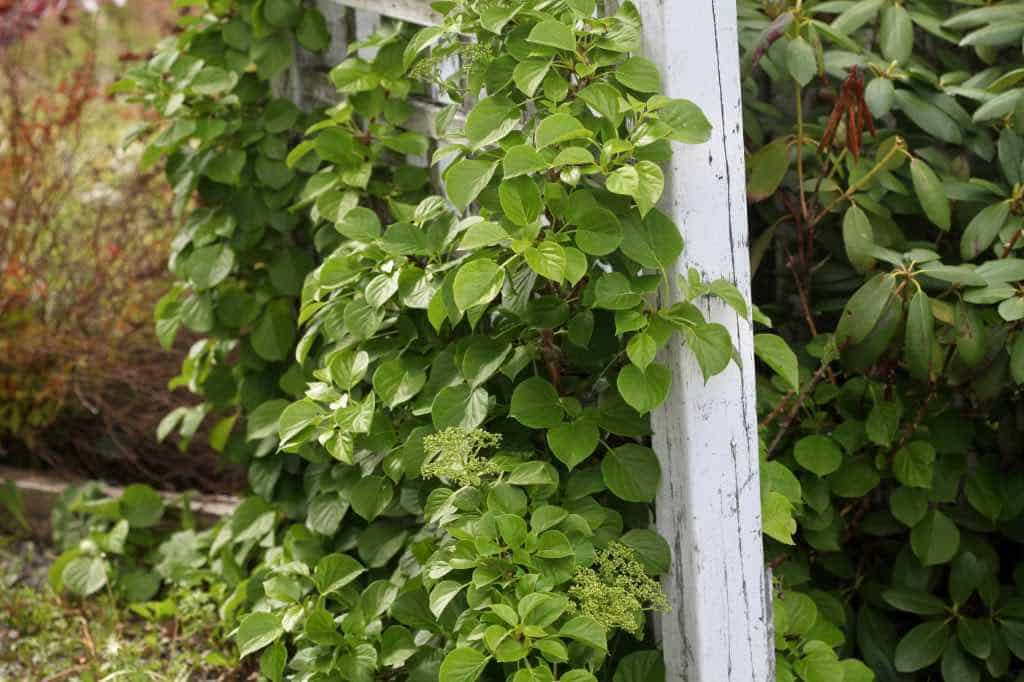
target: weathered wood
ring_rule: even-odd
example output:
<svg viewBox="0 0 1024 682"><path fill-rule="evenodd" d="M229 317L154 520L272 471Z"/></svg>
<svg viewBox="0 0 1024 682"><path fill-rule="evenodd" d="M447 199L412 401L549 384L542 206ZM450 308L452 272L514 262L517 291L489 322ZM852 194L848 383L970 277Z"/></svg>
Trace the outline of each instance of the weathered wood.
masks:
<svg viewBox="0 0 1024 682"><path fill-rule="evenodd" d="M359 10L426 26L439 23L442 19L430 6L430 0L325 0L331 2Z"/></svg>
<svg viewBox="0 0 1024 682"><path fill-rule="evenodd" d="M70 486L84 484L84 480L72 479L52 474L0 466L0 483L9 481L21 492L25 505L25 512L35 534L42 537L49 535L51 513L60 497ZM192 495L189 500L189 508L201 526L208 526L232 512L240 502L238 498L227 495L204 495ZM183 509L182 493L157 491L168 507L179 512ZM110 497L119 497L123 492L122 488L99 482L101 492Z"/></svg>
<svg viewBox="0 0 1024 682"><path fill-rule="evenodd" d="M673 373L673 389L665 405L653 416L654 446L662 465L663 481L656 503L657 527L672 547L673 563L665 586L674 610L663 617L660 624L669 682L765 682L774 678L768 593L771 588L763 565L753 345L751 325L718 301L706 301L703 309L709 320L722 323L730 330L743 362L705 383L691 351L675 344L664 358ZM696 146L677 145L667 172L662 208L680 225L687 246L679 271L695 266L709 279L723 277L735 283L749 300L750 282L736 9L733 0L640 0L646 54L659 66L667 95L691 99L701 106L715 129L710 143Z"/></svg>

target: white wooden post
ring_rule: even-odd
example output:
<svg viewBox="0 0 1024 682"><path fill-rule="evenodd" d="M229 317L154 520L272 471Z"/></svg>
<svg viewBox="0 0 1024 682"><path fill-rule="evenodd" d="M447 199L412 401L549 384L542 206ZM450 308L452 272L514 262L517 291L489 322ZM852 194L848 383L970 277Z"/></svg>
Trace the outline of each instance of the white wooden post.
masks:
<svg viewBox="0 0 1024 682"><path fill-rule="evenodd" d="M673 372L673 389L666 403L653 417L654 445L661 463L664 480L656 502L657 528L671 545L673 562L665 587L674 608L660 623L668 682L766 682L774 679L769 597L762 545L752 326L724 305L709 300L703 309L709 320L722 323L730 330L742 359L742 369L734 366L705 383L691 351L674 344L664 359ZM667 177L662 207L679 225L686 242L680 272L692 265L710 279L723 277L735 283L749 300L750 284L736 7L735 0L641 0L637 3L643 18L645 53L659 66L667 95L694 100L713 124L712 140L702 146L676 145Z"/></svg>

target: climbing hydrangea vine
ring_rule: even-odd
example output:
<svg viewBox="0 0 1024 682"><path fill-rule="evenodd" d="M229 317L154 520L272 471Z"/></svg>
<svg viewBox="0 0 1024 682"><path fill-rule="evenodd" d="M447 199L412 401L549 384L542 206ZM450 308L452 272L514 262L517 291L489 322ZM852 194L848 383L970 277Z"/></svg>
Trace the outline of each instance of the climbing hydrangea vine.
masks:
<svg viewBox="0 0 1024 682"><path fill-rule="evenodd" d="M726 368L735 355L727 329L704 319L698 298L714 294L746 316L749 308L732 284L702 281L696 270L678 282L670 281L684 245L676 225L657 208L672 143L700 144L711 128L696 104L663 96L657 67L640 55L640 17L631 2L603 17L592 0L437 3L443 22L418 30L395 23L356 45L329 73L338 104L309 114L273 94L271 83L295 58L292 39L316 52L330 39L319 13L292 0L224 1L202 4L181 35L121 85L164 115L146 155L165 158L186 219L171 264L182 280L158 309L158 328L167 340L182 326L201 336L178 379L206 398L202 406L170 416L163 430L189 437L212 414L214 445L248 466L254 494L223 525L188 537L195 566L207 566L230 586L222 611L244 656L256 656L269 680L486 680L582 682L656 674L662 664L645 625L648 613L669 608L657 579L670 565L668 544L651 529L660 468L649 443L649 414L667 398L672 373L656 357L665 344L685 343L708 378ZM414 101L434 90L450 99L430 123L436 142L427 137ZM669 286L684 291L683 300L670 303ZM443 70L455 58L463 65L453 76Z"/></svg>

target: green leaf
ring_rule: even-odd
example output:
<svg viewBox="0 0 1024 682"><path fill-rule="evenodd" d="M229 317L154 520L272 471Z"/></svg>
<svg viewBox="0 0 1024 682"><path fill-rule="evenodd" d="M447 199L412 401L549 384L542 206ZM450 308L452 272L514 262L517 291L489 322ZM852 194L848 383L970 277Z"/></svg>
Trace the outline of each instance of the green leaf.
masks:
<svg viewBox="0 0 1024 682"><path fill-rule="evenodd" d="M937 565L949 562L955 555L959 547L960 541L960 534L958 528L947 516L936 510L932 510L911 530L911 546L915 554L925 566Z"/></svg>
<svg viewBox="0 0 1024 682"><path fill-rule="evenodd" d="M487 187L497 168L498 163L479 160L463 159L449 166L444 175L444 180L446 192L449 198L459 211L464 211L474 201L483 189Z"/></svg>
<svg viewBox="0 0 1024 682"><path fill-rule="evenodd" d="M615 214L605 208L592 208L584 213L580 220L575 236L576 243L583 252L590 255L599 256L608 255L617 249L623 240L623 232L621 224Z"/></svg>
<svg viewBox="0 0 1024 682"><path fill-rule="evenodd" d="M944 111L933 104L913 94L909 90L895 90L894 100L897 107L916 125L930 135L944 142L954 145L962 144L963 138L962 132L957 122Z"/></svg>
<svg viewBox="0 0 1024 682"><path fill-rule="evenodd" d="M725 370L733 356L733 348L731 338L727 328L717 323L701 323L681 329L682 335L686 345L694 354L706 383L713 376Z"/></svg>
<svg viewBox="0 0 1024 682"><path fill-rule="evenodd" d="M565 250L555 242L545 240L534 246L527 247L524 253L525 260L531 269L539 275L560 284L565 279L566 259Z"/></svg>
<svg viewBox="0 0 1024 682"><path fill-rule="evenodd" d="M651 335L646 333L638 333L633 336L627 344L627 356L635 366L644 371L653 361L657 351L657 343Z"/></svg>
<svg viewBox="0 0 1024 682"><path fill-rule="evenodd" d="M108 583L107 563L101 557L79 556L70 560L64 567L61 573L62 582L65 587L77 595L85 597L95 593Z"/></svg>
<svg viewBox="0 0 1024 682"><path fill-rule="evenodd" d="M924 383L929 382L931 377L932 353L935 340L934 325L934 319L931 300L922 288L917 291L911 299L908 309L904 346L904 359L912 377Z"/></svg>
<svg viewBox="0 0 1024 682"><path fill-rule="evenodd" d="M188 278L195 288L199 290L212 288L223 281L231 272L235 263L235 253L230 247L222 243L218 243L200 248L193 252L188 261Z"/></svg>
<svg viewBox="0 0 1024 682"><path fill-rule="evenodd" d="M948 231L951 226L951 209L949 200L940 180L933 170L922 160L915 158L910 162L910 168L913 185L916 195L930 221L944 231Z"/></svg>
<svg viewBox="0 0 1024 682"><path fill-rule="evenodd" d="M257 323L251 334L251 342L256 354L266 360L273 362L284 360L293 351L296 331L295 318L290 302L284 299L280 299L270 303Z"/></svg>
<svg viewBox="0 0 1024 682"><path fill-rule="evenodd" d="M580 463L589 457L597 447L600 439L599 429L593 421L586 419L579 419L574 422L562 424L550 429L547 433L546 439L549 447L554 455L571 471Z"/></svg>
<svg viewBox="0 0 1024 682"><path fill-rule="evenodd" d="M241 182L241 174L246 162L246 152L239 149L225 149L210 160L205 169L205 174L216 182L233 186L238 186Z"/></svg>
<svg viewBox="0 0 1024 682"><path fill-rule="evenodd" d="M475 682L483 671L490 659L474 649L466 647L460 647L450 652L444 659L439 670L439 679L445 682Z"/></svg>
<svg viewBox="0 0 1024 682"><path fill-rule="evenodd" d="M590 137L591 133L579 120L569 114L557 113L544 118L538 125L535 132L535 142L537 149L541 149L575 139Z"/></svg>
<svg viewBox="0 0 1024 682"><path fill-rule="evenodd" d="M379 218L375 212L365 207L355 207L346 213L343 219L334 225L338 232L350 239L363 242L370 242L378 238L381 233L381 226Z"/></svg>
<svg viewBox="0 0 1024 682"><path fill-rule="evenodd" d="M499 187L499 197L502 209L508 219L516 225L525 226L530 224L537 220L544 208L539 189L536 182L525 176L520 176L503 181Z"/></svg>
<svg viewBox="0 0 1024 682"><path fill-rule="evenodd" d="M873 268L875 264L874 254L876 250L872 226L867 216L861 208L852 204L845 213L842 227L844 243L848 259L857 271L863 273Z"/></svg>
<svg viewBox="0 0 1024 682"><path fill-rule="evenodd" d="M606 180L606 186L607 190L614 193L633 197L639 193L641 180L637 167L630 165L619 167L609 175Z"/></svg>
<svg viewBox="0 0 1024 682"><path fill-rule="evenodd" d="M607 652L607 634L604 627L588 616L576 616L560 628L559 635L576 641L603 652Z"/></svg>
<svg viewBox="0 0 1024 682"><path fill-rule="evenodd" d="M947 605L940 599L930 593L899 588L885 590L882 594L883 599L892 606L900 610L920 615L940 615L946 611Z"/></svg>
<svg viewBox="0 0 1024 682"><path fill-rule="evenodd" d="M671 564L671 552L667 541L656 532L648 529L633 529L619 537L618 542L632 549L649 574L654 575L660 575L668 572Z"/></svg>
<svg viewBox="0 0 1024 682"><path fill-rule="evenodd" d="M326 595L341 589L355 580L367 570L360 563L346 554L335 553L324 556L317 562L313 577L314 583L320 595Z"/></svg>
<svg viewBox="0 0 1024 682"><path fill-rule="evenodd" d="M895 656L895 667L900 672L908 673L924 669L938 661L942 656L950 640L950 631L948 625L940 619L923 623L915 627L904 636L896 647Z"/></svg>
<svg viewBox="0 0 1024 682"><path fill-rule="evenodd" d="M598 280L595 290L596 306L610 310L625 310L633 308L641 302L641 296L634 291L628 278L620 272L612 272L604 275Z"/></svg>
<svg viewBox="0 0 1024 682"><path fill-rule="evenodd" d="M551 64L551 59L527 59L520 62L513 71L513 80L519 90L524 93L527 97L533 97L550 70Z"/></svg>
<svg viewBox="0 0 1024 682"><path fill-rule="evenodd" d="M794 39L789 41L786 52L786 66L789 73L798 84L802 87L810 83L818 72L817 59L813 48L802 36L798 36Z"/></svg>
<svg viewBox="0 0 1024 682"><path fill-rule="evenodd" d="M617 386L620 394L627 403L641 414L646 414L662 403L667 398L671 383L671 374L667 367L654 363L642 369L632 364L624 366L620 371L617 378Z"/></svg>
<svg viewBox="0 0 1024 682"><path fill-rule="evenodd" d="M799 370L797 358L795 354L783 338L773 334L758 334L754 336L755 352L756 356L764 362L773 370L793 389L799 388Z"/></svg>
<svg viewBox="0 0 1024 682"><path fill-rule="evenodd" d="M794 447L794 456L797 462L804 468L819 476L825 476L839 469L843 459L842 449L831 439L821 435L812 435L801 438Z"/></svg>
<svg viewBox="0 0 1024 682"><path fill-rule="evenodd" d="M753 202L761 201L774 195L788 171L790 163L789 143L786 138L779 138L762 147L748 159L749 178L747 184L747 191L749 199Z"/></svg>
<svg viewBox="0 0 1024 682"><path fill-rule="evenodd" d="M615 69L615 77L618 82L630 89L643 93L658 93L661 89L660 76L657 67L650 61L642 57L632 57Z"/></svg>
<svg viewBox="0 0 1024 682"><path fill-rule="evenodd" d="M651 161L643 160L636 164L636 170L638 177L638 188L632 195L637 203L641 216L646 216L662 196L664 188L664 177L661 168Z"/></svg>
<svg viewBox="0 0 1024 682"><path fill-rule="evenodd" d="M486 419L489 406L489 395L484 388L472 388L465 384L443 388L437 395L432 404L431 410L432 422L436 430L441 430L450 427L457 427L469 430L475 429L482 425Z"/></svg>
<svg viewBox="0 0 1024 682"><path fill-rule="evenodd" d="M505 278L505 270L489 259L476 259L462 265L456 274L453 283L453 290L454 302L460 311L466 311L477 306L489 304L500 292Z"/></svg>
<svg viewBox="0 0 1024 682"><path fill-rule="evenodd" d="M619 661L612 682L665 682L665 667L661 651L647 650L634 652L625 656Z"/></svg>
<svg viewBox="0 0 1024 682"><path fill-rule="evenodd" d="M910 528L918 524L928 511L928 497L925 489L904 487L898 487L890 493L889 503L892 514L898 520Z"/></svg>
<svg viewBox="0 0 1024 682"><path fill-rule="evenodd" d="M163 515L165 505L160 495L147 485L139 484L134 484L125 488L118 502L122 517L126 520L132 528L146 528L154 526L159 522Z"/></svg>
<svg viewBox="0 0 1024 682"><path fill-rule="evenodd" d="M382 476L370 476L361 478L351 489L348 495L352 510L367 521L372 521L388 507L393 497L393 487L390 480Z"/></svg>
<svg viewBox="0 0 1024 682"><path fill-rule="evenodd" d="M299 25L296 30L296 37L300 45L305 49L311 52L321 52L329 47L331 40L331 35L323 15L317 10L313 8L305 8Z"/></svg>
<svg viewBox="0 0 1024 682"><path fill-rule="evenodd" d="M686 144L701 144L708 141L711 137L712 127L704 113L697 104L689 100L683 99L672 99L656 111L657 118L671 127L672 131L669 139Z"/></svg>
<svg viewBox="0 0 1024 682"><path fill-rule="evenodd" d="M287 650L283 642L279 640L274 642L271 646L264 650L260 657L259 662L260 672L272 682L281 682L288 658Z"/></svg>
<svg viewBox="0 0 1024 682"><path fill-rule="evenodd" d="M576 51L576 40L573 28L559 21L553 20L544 20L534 26L527 38L527 42L553 47L572 52Z"/></svg>
<svg viewBox="0 0 1024 682"><path fill-rule="evenodd" d="M506 180L520 176L536 173L547 169L550 164L530 145L525 144L512 147L507 150L503 163L503 172Z"/></svg>
<svg viewBox="0 0 1024 682"><path fill-rule="evenodd" d="M879 44L883 56L890 61L905 62L909 59L913 51L914 37L914 28L910 13L901 5L895 4L883 9L879 32Z"/></svg>
<svg viewBox="0 0 1024 682"><path fill-rule="evenodd" d="M780 542L790 545L794 545L793 535L797 530L797 523L793 515L794 504L783 495L774 491L770 491L762 495L762 520L763 532L770 537Z"/></svg>
<svg viewBox="0 0 1024 682"><path fill-rule="evenodd" d="M874 328L888 303L896 284L895 278L886 274L879 274L872 278L853 294L843 311L841 318L836 328L835 337L837 346L842 347L848 343L861 343Z"/></svg>
<svg viewBox="0 0 1024 682"><path fill-rule="evenodd" d="M554 428L561 424L563 412L559 395L552 384L541 377L530 377L517 385L512 396L509 412L509 416L526 426L533 429Z"/></svg>
<svg viewBox="0 0 1024 682"><path fill-rule="evenodd" d="M514 129L520 118L520 111L518 106L509 99L503 96L493 96L480 100L467 116L464 131L467 139L473 147L478 149L501 140Z"/></svg>
<svg viewBox="0 0 1024 682"><path fill-rule="evenodd" d="M601 465L602 478L610 491L618 497L629 502L653 502L660 482L661 470L655 453L649 448L634 444L627 444L618 447L606 454Z"/></svg>
<svg viewBox="0 0 1024 682"><path fill-rule="evenodd" d="M282 618L279 613L255 612L247 615L243 618L235 636L236 641L239 647L239 657L243 658L269 645L278 639L283 633Z"/></svg>
<svg viewBox="0 0 1024 682"><path fill-rule="evenodd" d="M461 368L463 376L470 385L474 387L482 385L500 370L512 347L507 343L486 337L478 337L473 340L464 353Z"/></svg>
<svg viewBox="0 0 1024 682"><path fill-rule="evenodd" d="M578 93L578 97L595 111L603 118L610 122L617 129L623 119L620 104L621 96L618 89L606 83L596 82L589 85Z"/></svg>
<svg viewBox="0 0 1024 682"><path fill-rule="evenodd" d="M446 608L458 595L468 585L454 581L447 580L440 582L434 586L430 593L429 600L429 607L434 616L439 619Z"/></svg>
<svg viewBox="0 0 1024 682"><path fill-rule="evenodd" d="M1010 204L1006 201L1001 201L983 209L970 221L961 238L961 255L966 260L971 260L989 248L999 234L1009 217L1010 211Z"/></svg>

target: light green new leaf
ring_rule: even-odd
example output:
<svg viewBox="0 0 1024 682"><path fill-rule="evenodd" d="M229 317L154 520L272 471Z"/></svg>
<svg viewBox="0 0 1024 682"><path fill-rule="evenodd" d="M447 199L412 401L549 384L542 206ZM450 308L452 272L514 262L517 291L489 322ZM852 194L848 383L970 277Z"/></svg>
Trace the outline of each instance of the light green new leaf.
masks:
<svg viewBox="0 0 1024 682"><path fill-rule="evenodd" d="M803 37L799 36L789 42L786 53L786 68L794 80L802 87L810 83L818 71L817 59L813 48Z"/></svg>
<svg viewBox="0 0 1024 682"><path fill-rule="evenodd" d="M661 90L660 76L656 66L650 61L642 57L632 57L618 67L615 72L615 77L618 82L630 89L644 93L655 93Z"/></svg>
<svg viewBox="0 0 1024 682"><path fill-rule="evenodd" d="M526 226L537 220L544 208L539 188L536 183L529 177L522 175L509 179L504 180L499 187L499 199L505 216L515 225Z"/></svg>
<svg viewBox="0 0 1024 682"><path fill-rule="evenodd" d="M620 371L617 378L617 387L621 396L634 409L641 414L646 414L661 404L667 398L671 383L671 374L667 367L656 363L648 365L645 369L641 369L635 365L631 364L624 366Z"/></svg>
<svg viewBox="0 0 1024 682"><path fill-rule="evenodd" d="M799 371L797 357L785 340L776 335L766 333L754 335L755 355L770 367L793 389L797 389L799 385Z"/></svg>
<svg viewBox="0 0 1024 682"><path fill-rule="evenodd" d="M879 32L879 45L883 56L892 61L905 62L909 59L913 51L914 39L914 26L910 15L903 5L895 4L883 9Z"/></svg>
<svg viewBox="0 0 1024 682"><path fill-rule="evenodd" d="M453 283L453 292L454 302L460 311L466 311L476 306L488 304L498 295L504 282L505 272L499 265L488 259L476 259L464 264L456 273Z"/></svg>
<svg viewBox="0 0 1024 682"><path fill-rule="evenodd" d="M536 246L527 247L524 253L525 260L531 269L541 276L560 284L565 279L566 259L565 250L555 242L549 241L542 241Z"/></svg>
<svg viewBox="0 0 1024 682"><path fill-rule="evenodd" d="M867 216L861 208L852 204L845 213L842 227L844 244L846 249L847 256L854 268L861 273L867 272L874 267L875 263L873 255L875 249L873 229Z"/></svg>
<svg viewBox="0 0 1024 682"><path fill-rule="evenodd" d="M487 186L497 168L498 163L479 160L462 159L448 168L444 175L445 189L450 200L461 211L465 210Z"/></svg>
<svg viewBox="0 0 1024 682"><path fill-rule="evenodd" d="M541 149L567 141L591 136L591 132L577 119L569 114L557 113L544 118L538 125L535 132L535 143L537 148Z"/></svg>
<svg viewBox="0 0 1024 682"><path fill-rule="evenodd" d="M572 52L576 51L576 40L573 28L559 21L553 20L545 20L535 25L528 36L526 41Z"/></svg>
<svg viewBox="0 0 1024 682"><path fill-rule="evenodd" d="M280 613L258 612L253 612L244 617L235 636L239 649L239 657L243 658L261 649L277 640L283 633L282 618Z"/></svg>
<svg viewBox="0 0 1024 682"><path fill-rule="evenodd" d="M717 323L701 323L685 327L681 330L684 342L693 353L702 372L705 382L715 375L725 370L733 356L733 349L732 342L728 329Z"/></svg>
<svg viewBox="0 0 1024 682"><path fill-rule="evenodd" d="M530 145L524 144L509 148L503 161L503 173L506 180L519 176L536 173L548 169L549 163Z"/></svg>

